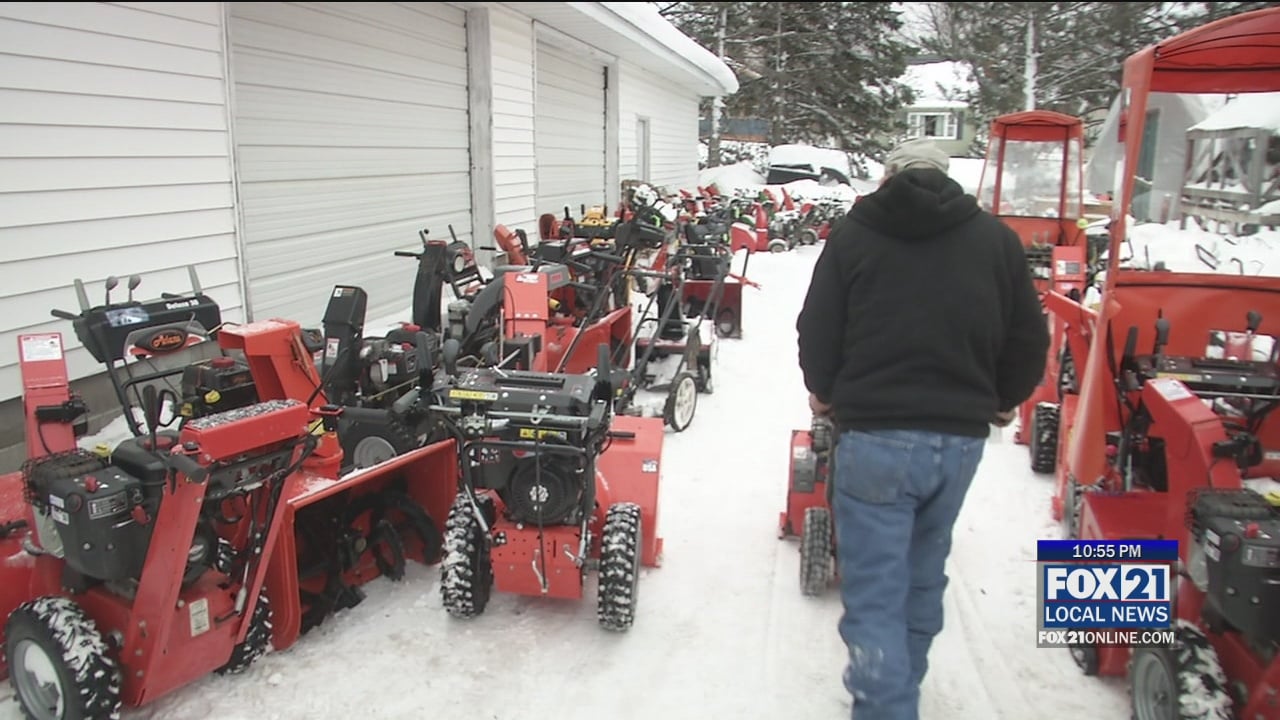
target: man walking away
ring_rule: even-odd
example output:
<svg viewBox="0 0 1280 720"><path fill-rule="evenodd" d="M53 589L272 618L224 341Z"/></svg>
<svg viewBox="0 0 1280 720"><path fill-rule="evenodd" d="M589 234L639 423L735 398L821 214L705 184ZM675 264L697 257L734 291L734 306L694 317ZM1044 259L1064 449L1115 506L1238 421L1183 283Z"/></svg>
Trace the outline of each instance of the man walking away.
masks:
<svg viewBox="0 0 1280 720"><path fill-rule="evenodd" d="M915 720L930 644L943 625L943 595L953 526L980 460L991 422L1006 426L1043 376L1049 340L1048 330L1019 237L948 178L949 157L928 140L912 140L896 147L887 158L885 177L876 191L861 198L827 241L816 263L806 299L797 321L799 358L813 413L832 416L838 429L832 503L836 527L838 564L844 612L838 628L849 650L843 682L853 697L855 720Z"/></svg>

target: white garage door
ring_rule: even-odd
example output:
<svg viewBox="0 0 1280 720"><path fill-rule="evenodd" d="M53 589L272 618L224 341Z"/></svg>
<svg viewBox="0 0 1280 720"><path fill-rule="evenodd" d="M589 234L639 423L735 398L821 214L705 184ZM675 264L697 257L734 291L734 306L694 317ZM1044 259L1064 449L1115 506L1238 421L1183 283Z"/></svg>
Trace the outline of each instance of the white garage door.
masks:
<svg viewBox="0 0 1280 720"><path fill-rule="evenodd" d="M537 212L562 214L566 205L577 218L581 206L606 203L605 107L605 67L591 60L539 41L536 60L535 141Z"/></svg>
<svg viewBox="0 0 1280 720"><path fill-rule="evenodd" d="M344 3L338 4L230 3L236 152L241 206L243 210L249 296L253 318L287 317L306 324L319 322L333 284L361 285L369 293L369 322L407 313L415 267L411 260L393 257L393 250L420 247L418 230L429 229L431 237L447 238L450 223L461 240L470 240L469 141L465 12L439 3Z"/></svg>

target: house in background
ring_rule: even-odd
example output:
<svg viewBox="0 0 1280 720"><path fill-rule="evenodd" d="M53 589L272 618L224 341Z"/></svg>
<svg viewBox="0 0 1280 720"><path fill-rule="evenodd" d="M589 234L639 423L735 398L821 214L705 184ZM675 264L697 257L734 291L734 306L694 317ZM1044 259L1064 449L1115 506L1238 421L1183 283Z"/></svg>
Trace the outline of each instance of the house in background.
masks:
<svg viewBox="0 0 1280 720"><path fill-rule="evenodd" d="M894 139L925 138L933 140L952 157L967 157L980 128L964 97L974 87L964 64L948 61L938 61L910 65L900 80L914 91L915 101L900 112L901 124L906 133Z"/></svg>
<svg viewBox="0 0 1280 720"><path fill-rule="evenodd" d="M73 280L83 279L99 298L106 276L143 275L142 297L189 289L186 266L195 265L205 289L232 322L279 317L317 325L334 284L352 284L369 291L368 322L399 317L409 306L415 268L392 252L420 248L419 230L488 247L496 223L537 236L538 214L581 204L616 204L623 179L689 188L697 182L699 104L704 97L736 93L738 80L728 66L662 18L651 4L618 2L210 3L0 3L6 45L0 59L0 161L0 265L7 281L0 304L0 402L0 448L21 442L17 335L26 333L63 332L70 374L85 399L98 412L117 406L97 365L51 308L77 308ZM6 470L22 459L19 451L0 458Z"/></svg>
<svg viewBox="0 0 1280 720"><path fill-rule="evenodd" d="M1182 191L1186 166L1187 130L1208 117L1223 105L1221 96L1172 93L1152 93L1148 101L1144 135L1135 172L1134 196L1130 204L1130 214L1140 222L1165 222L1179 217L1179 201ZM1098 196L1113 196L1116 190L1116 176L1124 149L1119 142L1118 128L1121 116L1121 95L1117 94L1088 157L1085 168L1085 191Z"/></svg>

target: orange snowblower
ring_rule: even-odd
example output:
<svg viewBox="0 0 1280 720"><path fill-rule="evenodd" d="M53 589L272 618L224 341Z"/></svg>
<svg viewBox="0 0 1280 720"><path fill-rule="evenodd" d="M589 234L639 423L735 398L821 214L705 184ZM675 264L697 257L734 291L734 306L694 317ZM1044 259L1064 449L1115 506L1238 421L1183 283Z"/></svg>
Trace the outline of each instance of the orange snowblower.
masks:
<svg viewBox="0 0 1280 720"><path fill-rule="evenodd" d="M116 360L138 349L154 356L185 347L194 336L214 337L224 353L190 367L129 376L127 385L142 401L125 403L126 414L141 409L145 426L104 456L77 448L85 406L69 389L62 334L22 335L18 341L26 417L28 460L20 472L0 476L0 616L5 617L1 674L8 677L28 718L102 720L116 717L121 706L142 707L211 672L241 672L268 648L284 649L334 611L360 603L362 585L378 577L401 579L408 559L432 564L441 560L440 521L446 517L457 483L456 445L448 439L338 479L343 453L333 430L338 409L326 403L312 357L297 323L279 320L222 326L218 307L198 292L144 301L105 302L72 315L79 340L98 358ZM205 380L243 365L252 373L253 397L222 409L212 387L190 412L168 379L195 366Z"/></svg>
<svg viewBox="0 0 1280 720"><path fill-rule="evenodd" d="M979 202L1021 237L1038 290L1043 294L1050 290L1079 300L1084 297L1091 261L1083 216L1083 121L1079 118L1050 111L1038 110L1001 115L991 122L988 150L978 193ZM1055 463L1061 386L1074 383L1072 358L1065 343L1065 321L1057 315L1048 315L1051 341L1044 377L1033 395L1019 407L1019 421L1014 441L1029 446L1033 471L1051 474Z"/></svg>
<svg viewBox="0 0 1280 720"><path fill-rule="evenodd" d="M1142 155L1159 152L1147 127L1149 105L1156 93L1233 96L1280 92L1280 7L1232 16L1186 32L1136 53L1124 62L1120 132L1123 154L1111 223L1106 274L1097 311L1053 290L1045 295L1046 307L1067 322L1072 355L1080 359L1079 386L1064 394L1053 510L1069 537L1083 540L1176 539L1179 559L1174 568L1175 642L1166 648L1078 644L1071 652L1087 675L1128 676L1135 718L1280 719L1280 623L1280 512L1263 482L1280 477L1280 420L1272 411L1280 402L1280 374L1275 337L1280 334L1280 279L1274 276L1200 272L1193 258L1184 266L1168 255L1164 271L1123 268L1120 249L1128 238ZM1225 191L1212 208L1184 201L1179 208L1187 224L1142 228L1151 253L1224 233L1237 248L1266 247L1268 229L1256 221L1257 207ZM1215 151L1186 159L1192 174L1231 152L1223 143Z"/></svg>
<svg viewBox="0 0 1280 720"><path fill-rule="evenodd" d="M834 465L835 431L830 418L814 416L810 428L791 430L789 472L785 508L779 516L778 539L799 538L801 593L808 596L820 595L836 577L836 540L833 516L831 512L831 477Z"/></svg>
<svg viewBox="0 0 1280 720"><path fill-rule="evenodd" d="M664 430L662 419L614 415L613 369L608 344L598 346L598 365L592 373L571 374L480 368L457 371L457 343L451 340L445 343L444 360L447 378L432 390L438 402L431 408L459 441L462 486L448 515L441 591L445 609L456 618L472 618L484 612L492 591L561 599L582 599L587 572L598 570L597 617L604 629L625 631L634 624L641 568L660 565L663 541L656 532Z"/></svg>

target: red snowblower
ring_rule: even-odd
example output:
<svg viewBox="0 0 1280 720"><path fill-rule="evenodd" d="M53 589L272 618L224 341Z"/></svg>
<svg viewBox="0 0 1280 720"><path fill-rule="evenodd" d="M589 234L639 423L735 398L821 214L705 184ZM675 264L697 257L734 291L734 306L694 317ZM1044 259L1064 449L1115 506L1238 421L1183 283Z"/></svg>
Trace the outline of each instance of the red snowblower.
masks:
<svg viewBox="0 0 1280 720"><path fill-rule="evenodd" d="M834 463L836 438L832 422L826 417L814 417L810 428L806 430L795 429L791 432L789 473L785 509L779 516L778 538L799 538L800 566L800 588L804 595L817 596L827 589L836 575L836 542L831 504L831 485L829 481Z"/></svg>
<svg viewBox="0 0 1280 720"><path fill-rule="evenodd" d="M659 488L664 430L661 419L614 415L609 346L599 345L597 369L584 375L481 368L459 370L456 366L457 341L449 340L443 349L447 379L435 386L433 410L459 442L462 486L448 515L441 591L445 608L453 617L472 618L484 612L492 591L562 599L582 599L588 572L598 571L597 614L599 625L614 631L628 630L635 620L641 568L659 566L663 543L657 533Z"/></svg>
<svg viewBox="0 0 1280 720"><path fill-rule="evenodd" d="M76 439L86 431L84 402L70 391L61 334L21 335L18 340L29 458L20 472L0 476L0 611L5 618L3 675L9 677L23 711L31 718L101 720L116 717L121 706L141 707L211 672L240 673L269 648L284 649L333 612L360 603L363 584L378 577L401 579L408 559L430 564L440 561L441 539L435 520L446 516L456 490L457 466L453 440L426 446L364 471L337 478L343 455L334 431L341 409L328 405L299 325L282 319L224 326L217 305L198 289L191 294L140 300L89 305L81 284L81 313L54 312L72 321L78 339L95 358L111 366L131 354L164 356L212 336L223 352L198 363L113 375L135 434L103 455L79 450ZM246 366L254 391L249 399L219 392L219 377L244 390L245 378L220 376Z"/></svg>
<svg viewBox="0 0 1280 720"><path fill-rule="evenodd" d="M1161 155L1148 126L1148 109L1157 93L1232 95L1223 112L1248 105L1257 93L1280 92L1280 9L1268 8L1219 20L1144 49L1125 60L1122 82L1122 170L1110 227L1109 260L1096 313L1058 292L1045 295L1048 308L1068 322L1072 354L1081 359L1079 389L1064 396L1053 515L1064 519L1068 537L1084 539L1174 539L1179 545L1175 590L1176 640L1174 647L1076 646L1072 653L1087 675L1128 676L1135 718L1275 720L1280 717L1280 624L1280 512L1265 483L1280 477L1280 419L1270 411L1280 404L1280 374L1275 337L1280 334L1280 281L1272 274L1197 273L1193 252L1188 268L1171 260L1159 271L1122 268L1120 251L1131 230L1133 205L1145 200L1143 158ZM1142 228L1152 253L1183 241L1189 251L1197 238L1226 236L1235 248L1262 247L1275 226L1246 195L1275 159L1239 136L1257 133L1192 127L1187 134L1187 177L1180 206L1181 224ZM1239 171L1249 168L1236 187L1200 193L1200 176ZM1236 109L1232 120L1248 120Z"/></svg>
<svg viewBox="0 0 1280 720"><path fill-rule="evenodd" d="M1051 291L1081 301L1090 279L1088 269L1093 263L1084 229L1089 222L1083 218L1083 120L1055 112L1037 110L1003 115L992 121L987 155L978 192L979 202L1020 236L1039 293ZM1067 320L1048 313L1051 342L1044 377L1033 395L1019 407L1019 421L1014 441L1029 446L1032 470L1042 473L1053 473L1056 455L1059 412L1063 387L1074 384L1072 357L1065 343Z"/></svg>

